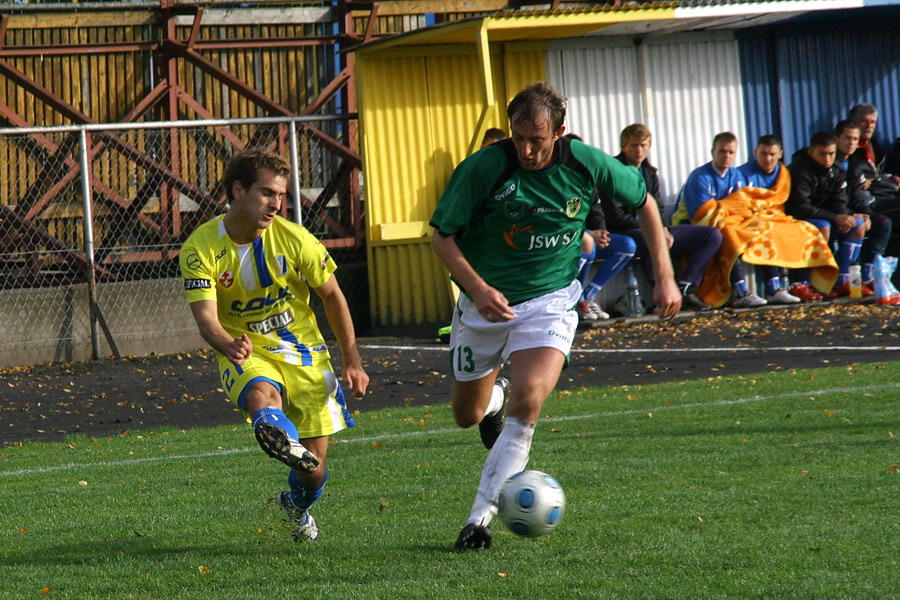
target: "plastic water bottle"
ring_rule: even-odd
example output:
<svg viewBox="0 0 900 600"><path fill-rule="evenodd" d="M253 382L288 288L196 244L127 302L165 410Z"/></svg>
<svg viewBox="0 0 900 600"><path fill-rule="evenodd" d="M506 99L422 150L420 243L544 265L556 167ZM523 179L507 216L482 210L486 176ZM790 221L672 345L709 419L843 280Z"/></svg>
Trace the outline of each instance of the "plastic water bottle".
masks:
<svg viewBox="0 0 900 600"><path fill-rule="evenodd" d="M849 268L849 284L850 298L858 299L862 297L861 286L862 283L861 278L861 269L859 265L851 265Z"/></svg>
<svg viewBox="0 0 900 600"><path fill-rule="evenodd" d="M639 287L632 264L630 262L626 267L626 281L625 304L626 312L628 317L634 317L644 315L644 310L640 295L640 291Z"/></svg>

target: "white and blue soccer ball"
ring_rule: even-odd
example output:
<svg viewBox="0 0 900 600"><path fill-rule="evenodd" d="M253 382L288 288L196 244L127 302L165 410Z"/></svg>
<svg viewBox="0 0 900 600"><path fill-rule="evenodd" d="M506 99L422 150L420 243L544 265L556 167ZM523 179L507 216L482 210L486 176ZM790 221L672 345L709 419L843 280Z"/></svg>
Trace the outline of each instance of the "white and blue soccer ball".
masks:
<svg viewBox="0 0 900 600"><path fill-rule="evenodd" d="M565 510L565 496L562 488L555 478L543 472L535 470L526 470L513 475L501 487L498 503L498 517L513 533L525 537L537 537L549 533L559 524Z"/></svg>

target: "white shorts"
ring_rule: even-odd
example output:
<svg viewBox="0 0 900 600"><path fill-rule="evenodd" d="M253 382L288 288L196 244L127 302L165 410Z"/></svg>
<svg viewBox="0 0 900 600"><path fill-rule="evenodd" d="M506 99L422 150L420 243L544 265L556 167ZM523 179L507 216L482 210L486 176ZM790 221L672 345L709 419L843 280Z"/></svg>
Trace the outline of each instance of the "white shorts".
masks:
<svg viewBox="0 0 900 600"><path fill-rule="evenodd" d="M576 280L566 287L512 306L516 316L509 322L489 322L478 312L473 302L465 294L460 295L453 314L450 342L450 358L453 375L457 381L471 381L480 379L506 362L512 353L521 350L547 347L557 349L568 357L578 324L578 316L574 308L580 297L582 290L580 282Z"/></svg>

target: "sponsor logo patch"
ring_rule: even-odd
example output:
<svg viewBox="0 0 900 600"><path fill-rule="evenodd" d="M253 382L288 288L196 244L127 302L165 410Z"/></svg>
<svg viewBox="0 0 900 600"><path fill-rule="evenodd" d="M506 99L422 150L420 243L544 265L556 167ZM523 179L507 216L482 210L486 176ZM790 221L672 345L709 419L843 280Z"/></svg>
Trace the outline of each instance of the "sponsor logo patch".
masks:
<svg viewBox="0 0 900 600"><path fill-rule="evenodd" d="M283 328L293 322L294 318L291 310L288 309L282 313L269 317L261 321L251 322L247 323L248 329L252 332L259 334L264 334L270 331Z"/></svg>
<svg viewBox="0 0 900 600"><path fill-rule="evenodd" d="M207 289L211 288L211 282L207 279L184 279L184 290L203 289Z"/></svg>
<svg viewBox="0 0 900 600"><path fill-rule="evenodd" d="M202 266L202 262L197 254L191 253L186 260L186 264L189 268L194 269L198 269Z"/></svg>

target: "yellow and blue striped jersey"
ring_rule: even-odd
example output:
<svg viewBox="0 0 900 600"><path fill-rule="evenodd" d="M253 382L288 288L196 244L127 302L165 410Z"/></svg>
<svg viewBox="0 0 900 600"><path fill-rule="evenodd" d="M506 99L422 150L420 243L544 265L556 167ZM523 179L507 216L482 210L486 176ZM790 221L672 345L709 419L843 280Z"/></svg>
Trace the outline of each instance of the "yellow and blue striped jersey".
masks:
<svg viewBox="0 0 900 600"><path fill-rule="evenodd" d="M325 247L305 228L279 216L251 244L236 244L225 231L223 214L199 226L184 243L179 260L181 272L188 302L211 300L217 302L219 322L234 338L248 333L255 353L260 353L275 361L300 365L314 365L330 357L310 305L310 287L319 287L327 282L337 268Z"/></svg>

